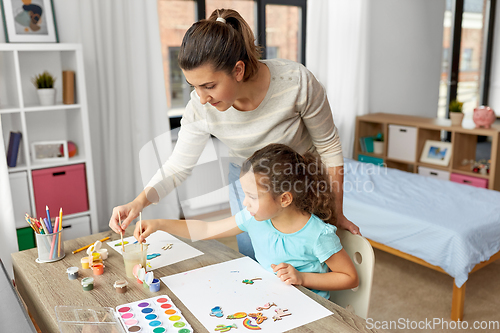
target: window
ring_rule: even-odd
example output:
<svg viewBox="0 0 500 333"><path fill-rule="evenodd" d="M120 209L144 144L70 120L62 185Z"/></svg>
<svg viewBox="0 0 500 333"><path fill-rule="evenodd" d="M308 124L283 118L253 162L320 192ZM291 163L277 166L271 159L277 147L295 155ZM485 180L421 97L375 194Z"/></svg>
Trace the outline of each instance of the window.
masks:
<svg viewBox="0 0 500 333"><path fill-rule="evenodd" d="M173 0L158 0L158 6L159 22L164 74L166 88L167 104L170 110L169 115L181 113L189 98L186 99L186 92L189 88L179 67L177 61L177 55L184 35L188 28L196 21L195 8L195 2L191 1Z"/></svg>
<svg viewBox="0 0 500 333"><path fill-rule="evenodd" d="M305 64L305 30L306 0L158 0L158 9L164 73L166 87L167 103L170 117L178 117L182 115L185 106L189 100L189 95L192 90L186 82L182 70L178 67L177 57L183 36L187 30L194 22L207 17L217 8L228 8L235 9L247 22L253 30L258 42L263 48L263 58L284 58L300 62Z"/></svg>
<svg viewBox="0 0 500 333"><path fill-rule="evenodd" d="M277 58L289 59L300 63L301 57L301 51L300 46L301 40L300 19L301 21L300 8L296 6L282 5L265 5L266 15L266 41L267 45L266 50L266 56L268 59Z"/></svg>
<svg viewBox="0 0 500 333"><path fill-rule="evenodd" d="M444 21L443 52L443 60L438 108L438 118L448 118L447 104L454 99L464 103L463 108L464 113L472 112L475 107L482 104L487 104L489 84L489 73L491 54L491 39L496 0L447 0Z"/></svg>
<svg viewBox="0 0 500 333"><path fill-rule="evenodd" d="M460 68L462 71L469 70L476 70L476 71L480 68L473 66L472 61L472 57L473 49L471 48L466 48L462 51L461 60L461 64Z"/></svg>

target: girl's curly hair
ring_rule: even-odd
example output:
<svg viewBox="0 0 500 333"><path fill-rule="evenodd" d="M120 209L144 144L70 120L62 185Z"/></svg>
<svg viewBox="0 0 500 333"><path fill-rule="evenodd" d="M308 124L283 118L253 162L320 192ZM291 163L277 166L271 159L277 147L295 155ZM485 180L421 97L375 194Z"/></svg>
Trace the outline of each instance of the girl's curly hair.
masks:
<svg viewBox="0 0 500 333"><path fill-rule="evenodd" d="M271 194L275 198L286 192L291 192L293 199L292 204L298 209L308 213L313 213L321 219L330 223L335 224L336 220L335 203L335 194L332 188L328 173L325 166L317 157L310 153L305 153L303 156L288 146L283 144L270 144L265 147L257 151L243 163L241 171L242 175L250 171L261 176L259 181L259 185L266 188Z"/></svg>

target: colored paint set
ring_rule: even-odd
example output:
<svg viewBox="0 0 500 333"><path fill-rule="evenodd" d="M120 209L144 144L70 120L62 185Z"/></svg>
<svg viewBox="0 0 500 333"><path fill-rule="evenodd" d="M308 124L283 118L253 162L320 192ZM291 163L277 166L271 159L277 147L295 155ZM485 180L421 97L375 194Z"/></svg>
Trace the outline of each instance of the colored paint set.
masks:
<svg viewBox="0 0 500 333"><path fill-rule="evenodd" d="M172 332L183 333L192 333L193 329L182 315L180 310L175 306L168 296L162 295L130 303L117 306L115 310L127 332L139 332L168 333Z"/></svg>

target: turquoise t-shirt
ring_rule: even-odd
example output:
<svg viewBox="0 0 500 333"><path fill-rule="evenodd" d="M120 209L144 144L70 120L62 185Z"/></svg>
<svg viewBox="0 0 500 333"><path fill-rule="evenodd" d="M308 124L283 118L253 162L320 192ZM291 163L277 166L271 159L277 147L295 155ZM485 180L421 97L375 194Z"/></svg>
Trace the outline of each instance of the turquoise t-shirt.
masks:
<svg viewBox="0 0 500 333"><path fill-rule="evenodd" d="M294 233L288 234L280 232L275 228L270 220L258 221L245 208L237 213L235 217L238 226L242 231L247 231L251 239L257 261L267 270L272 272L271 264L277 265L281 263L286 263L291 265L301 272L324 273L328 272L328 267L324 262L334 254L341 250L342 246L336 232L336 227L323 221L313 214L302 229ZM327 291L311 290L319 295L328 299L331 294Z"/></svg>

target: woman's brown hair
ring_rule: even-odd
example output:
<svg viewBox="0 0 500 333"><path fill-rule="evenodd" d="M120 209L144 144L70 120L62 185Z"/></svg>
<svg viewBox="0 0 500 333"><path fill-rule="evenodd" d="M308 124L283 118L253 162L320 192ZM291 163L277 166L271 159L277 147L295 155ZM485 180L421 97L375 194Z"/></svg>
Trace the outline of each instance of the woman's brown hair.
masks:
<svg viewBox="0 0 500 333"><path fill-rule="evenodd" d="M243 81L247 81L258 72L261 50L260 46L255 45L255 38L251 29L247 23L240 15L237 11L229 9L218 9L213 12L209 18L195 23L190 27L184 36L178 57L179 65L183 70L191 70L206 64L211 64L215 71L224 71L230 75L232 72L237 62L241 60L245 63L245 72ZM225 23L216 20L220 17L225 20Z"/></svg>
<svg viewBox="0 0 500 333"><path fill-rule="evenodd" d="M311 153L307 153L302 156L287 145L279 144L270 144L265 147L257 151L243 163L241 171L242 175L250 171L259 176L259 186L266 188L271 194L275 198L286 192L291 192L293 199L292 204L298 209L305 212L314 214L323 220L336 225L335 199L335 195L332 189L327 170L321 161Z"/></svg>

